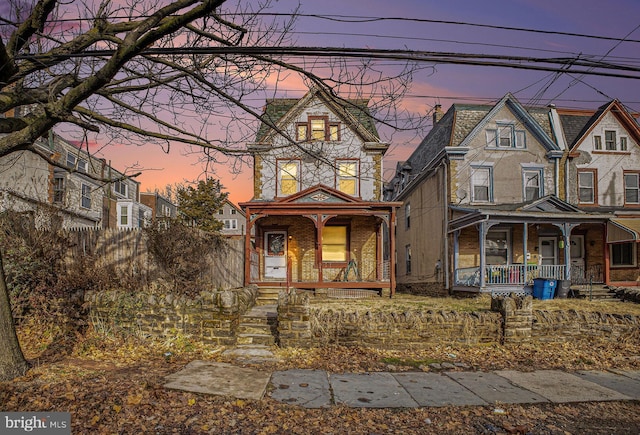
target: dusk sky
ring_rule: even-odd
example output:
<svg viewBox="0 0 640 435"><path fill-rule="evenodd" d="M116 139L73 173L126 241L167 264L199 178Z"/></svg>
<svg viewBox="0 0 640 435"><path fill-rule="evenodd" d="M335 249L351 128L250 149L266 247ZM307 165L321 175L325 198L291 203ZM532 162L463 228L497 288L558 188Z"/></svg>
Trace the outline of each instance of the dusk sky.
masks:
<svg viewBox="0 0 640 435"><path fill-rule="evenodd" d="M294 36L297 46L331 46L336 47L402 49L464 53L505 54L521 56L565 58L580 55L619 64L623 63L638 67L640 49L640 1L636 0L504 0L479 2L472 0L400 0L390 1L301 0L300 14L343 16L342 21L330 20L313 17L301 17L296 24ZM491 103L510 91L525 105L545 105L553 103L560 107L593 109L616 97L631 110L640 112L640 80L478 66L421 64L402 106L411 112L426 114L439 102L445 111L453 102ZM100 153L120 170L136 165L145 169L138 179L142 184L142 190L161 188L177 182L193 181L202 176L203 167L194 151L175 145L168 154L154 146L109 146ZM229 168L234 162L223 158L223 162L215 167L215 177L221 179L233 202L248 201L252 196L251 166L244 165L242 174L232 175ZM421 138L406 134L393 136L385 162L385 178L389 179L396 161L405 159ZM415 19L459 22L611 37L631 40L621 41L499 29L465 25L415 21ZM306 91L298 79L278 84L278 93L269 96L301 97ZM276 2L275 12L290 12L298 2L290 0ZM364 17L405 18L414 20L365 20ZM390 141L382 128L382 140Z"/></svg>

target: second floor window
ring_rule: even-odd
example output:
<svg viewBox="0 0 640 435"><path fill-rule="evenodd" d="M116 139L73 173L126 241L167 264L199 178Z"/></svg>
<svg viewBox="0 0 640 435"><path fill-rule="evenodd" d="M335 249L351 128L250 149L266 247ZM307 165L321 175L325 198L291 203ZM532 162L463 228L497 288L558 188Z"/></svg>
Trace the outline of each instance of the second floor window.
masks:
<svg viewBox="0 0 640 435"><path fill-rule="evenodd" d="M477 167L472 167L472 175L471 179L472 189L472 201L477 202L488 202L492 201L492 167L483 167L479 166Z"/></svg>
<svg viewBox="0 0 640 435"><path fill-rule="evenodd" d="M225 230L233 230L237 229L237 220L235 219L224 219L223 222L223 226Z"/></svg>
<svg viewBox="0 0 640 435"><path fill-rule="evenodd" d="M600 135L596 135L593 137L594 141L594 150L602 150L602 139Z"/></svg>
<svg viewBox="0 0 640 435"><path fill-rule="evenodd" d="M65 178L62 176L57 176L57 174L54 178L53 189L53 204L64 204L65 188Z"/></svg>
<svg viewBox="0 0 640 435"><path fill-rule="evenodd" d="M640 188L639 177L640 173L624 173L625 204L640 204Z"/></svg>
<svg viewBox="0 0 640 435"><path fill-rule="evenodd" d="M91 188L89 185L83 184L81 186L81 207L87 209L91 209Z"/></svg>
<svg viewBox="0 0 640 435"><path fill-rule="evenodd" d="M342 192L354 196L358 194L358 161L345 160L345 161L337 161L338 171L337 188Z"/></svg>
<svg viewBox="0 0 640 435"><path fill-rule="evenodd" d="M299 191L300 162L296 161L290 161L286 162L278 162L278 194L281 196L285 196L293 194Z"/></svg>
<svg viewBox="0 0 640 435"><path fill-rule="evenodd" d="M595 171L578 171L578 202L586 204L595 204Z"/></svg>
<svg viewBox="0 0 640 435"><path fill-rule="evenodd" d="M405 229L409 229L411 225L411 219L410 212L411 210L410 203L406 203L408 204L405 204Z"/></svg>
<svg viewBox="0 0 640 435"><path fill-rule="evenodd" d="M542 180L543 178L542 169L527 169L523 171L524 196L525 201L530 201L535 200L543 196L543 187Z"/></svg>

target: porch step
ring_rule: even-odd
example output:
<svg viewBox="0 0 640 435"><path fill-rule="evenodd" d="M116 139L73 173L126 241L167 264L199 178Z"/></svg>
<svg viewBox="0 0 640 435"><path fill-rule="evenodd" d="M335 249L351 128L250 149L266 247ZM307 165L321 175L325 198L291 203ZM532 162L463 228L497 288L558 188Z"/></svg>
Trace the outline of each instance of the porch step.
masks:
<svg viewBox="0 0 640 435"><path fill-rule="evenodd" d="M277 305L263 305L255 306L249 311L241 316L238 328L237 344L245 346L270 346L276 344L277 326Z"/></svg>
<svg viewBox="0 0 640 435"><path fill-rule="evenodd" d="M590 287L589 285L572 285L571 289L577 298L587 299L591 297L592 299L603 300L620 301L615 291L611 289L607 286L601 285L594 285Z"/></svg>
<svg viewBox="0 0 640 435"><path fill-rule="evenodd" d="M257 305L277 305L278 300L280 292L284 289L278 287L260 287L258 290Z"/></svg>

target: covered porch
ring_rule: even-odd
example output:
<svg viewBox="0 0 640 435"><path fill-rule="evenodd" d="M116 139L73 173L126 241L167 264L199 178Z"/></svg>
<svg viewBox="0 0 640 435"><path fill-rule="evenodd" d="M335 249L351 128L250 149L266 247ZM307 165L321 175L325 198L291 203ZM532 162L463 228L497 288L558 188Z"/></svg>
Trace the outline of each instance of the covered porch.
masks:
<svg viewBox="0 0 640 435"><path fill-rule="evenodd" d="M555 198L546 198L529 205L511 210L482 208L472 209L454 208L454 217L448 226L452 248L452 287L453 291L488 292L494 294L514 293L531 294L534 279L539 278L568 282L572 285L605 283L606 250L605 236L607 216L585 213Z"/></svg>
<svg viewBox="0 0 640 435"><path fill-rule="evenodd" d="M346 296L366 291L391 296L395 291L394 257L390 254L394 248L394 235L389 230L395 220L396 203L374 202L361 201L326 187L308 190L284 199L267 202L250 202L241 204L247 215L247 229L245 243L245 282L265 288L273 287L339 294Z"/></svg>

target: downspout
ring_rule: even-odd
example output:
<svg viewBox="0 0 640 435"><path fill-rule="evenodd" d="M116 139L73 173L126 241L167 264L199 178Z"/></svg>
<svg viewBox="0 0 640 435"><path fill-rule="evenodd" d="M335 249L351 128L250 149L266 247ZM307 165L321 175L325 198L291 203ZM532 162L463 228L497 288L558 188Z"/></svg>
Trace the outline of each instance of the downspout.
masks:
<svg viewBox="0 0 640 435"><path fill-rule="evenodd" d="M444 251L444 263L443 267L445 279L445 289L449 290L450 286L449 273L449 263L448 236L448 175L447 165L445 159L442 160L444 182L443 183L443 206L444 222L443 229Z"/></svg>
<svg viewBox="0 0 640 435"><path fill-rule="evenodd" d="M569 201L568 162L568 148L562 129L560 119L554 104L549 104L549 116L552 129L557 145L563 153L563 156L567 157L565 161L564 179L565 195L564 200L568 202ZM560 182L560 176L559 172L560 168L560 162L556 158L555 167L555 182L556 196L560 198L559 192Z"/></svg>

